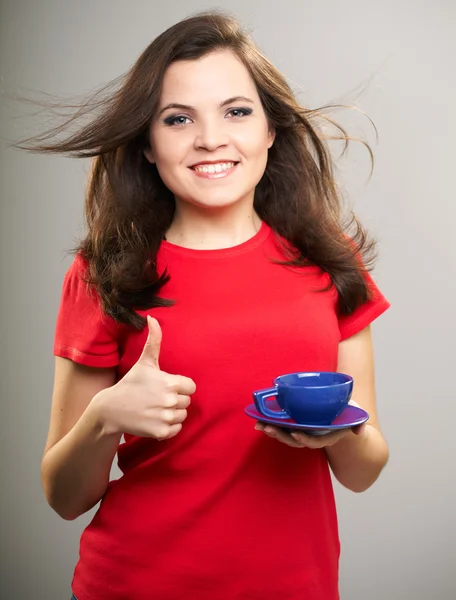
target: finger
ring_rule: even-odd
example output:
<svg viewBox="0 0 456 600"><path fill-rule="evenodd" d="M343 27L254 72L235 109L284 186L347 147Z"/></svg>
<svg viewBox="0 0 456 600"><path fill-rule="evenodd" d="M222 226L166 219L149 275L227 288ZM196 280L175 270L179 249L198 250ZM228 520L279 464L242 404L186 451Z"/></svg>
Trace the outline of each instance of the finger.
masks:
<svg viewBox="0 0 456 600"><path fill-rule="evenodd" d="M178 409L165 408L159 409L156 413L156 418L161 421L167 425L169 425L183 422L187 415L186 409Z"/></svg>
<svg viewBox="0 0 456 600"><path fill-rule="evenodd" d="M187 417L187 410L183 409L179 409L174 411L174 415L173 418L170 423L172 425L180 423L183 423Z"/></svg>
<svg viewBox="0 0 456 600"><path fill-rule="evenodd" d="M186 395L178 394L177 397L177 401L176 408L181 409L187 409L191 402L191 400L190 396Z"/></svg>
<svg viewBox="0 0 456 600"><path fill-rule="evenodd" d="M159 359L162 336L162 332L158 321L148 315L147 318L148 332L148 336L141 355L138 362L142 364L146 364L158 370L160 369L159 364Z"/></svg>
<svg viewBox="0 0 456 600"><path fill-rule="evenodd" d="M298 441L294 439L290 434L283 431L279 428L267 425L264 429L264 433L270 437L277 439L279 441L292 447L301 448L305 447L305 445Z"/></svg>
<svg viewBox="0 0 456 600"><path fill-rule="evenodd" d="M166 435L160 438L155 438L159 441L170 439L176 436L182 429L182 423L177 423L169 426L168 431Z"/></svg>
<svg viewBox="0 0 456 600"><path fill-rule="evenodd" d="M196 389L196 385L193 380L187 377L179 375L169 375L168 381L168 385L180 395L190 396L195 393Z"/></svg>
<svg viewBox="0 0 456 600"><path fill-rule="evenodd" d="M190 405L191 399L188 395L177 394L173 392L170 392L164 397L162 407L168 409L186 409Z"/></svg>
<svg viewBox="0 0 456 600"><path fill-rule="evenodd" d="M365 431L367 427L367 423L363 423L363 424L356 426L352 428L352 432L356 435L362 435Z"/></svg>
<svg viewBox="0 0 456 600"><path fill-rule="evenodd" d="M306 434L302 432L296 432L296 431L291 434L293 438L298 442L312 449L318 449L332 446L345 436L349 430L343 430L319 436L314 436Z"/></svg>

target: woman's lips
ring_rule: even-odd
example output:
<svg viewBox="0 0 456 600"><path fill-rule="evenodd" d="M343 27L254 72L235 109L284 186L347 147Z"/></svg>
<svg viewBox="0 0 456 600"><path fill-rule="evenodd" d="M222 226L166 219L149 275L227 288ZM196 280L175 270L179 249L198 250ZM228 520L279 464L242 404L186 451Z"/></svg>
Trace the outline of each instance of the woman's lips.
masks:
<svg viewBox="0 0 456 600"><path fill-rule="evenodd" d="M239 163L235 163L234 166L228 168L218 172L206 172L199 170L197 170L193 167L189 167L195 175L201 178L208 179L219 179L224 178L228 176L234 172Z"/></svg>

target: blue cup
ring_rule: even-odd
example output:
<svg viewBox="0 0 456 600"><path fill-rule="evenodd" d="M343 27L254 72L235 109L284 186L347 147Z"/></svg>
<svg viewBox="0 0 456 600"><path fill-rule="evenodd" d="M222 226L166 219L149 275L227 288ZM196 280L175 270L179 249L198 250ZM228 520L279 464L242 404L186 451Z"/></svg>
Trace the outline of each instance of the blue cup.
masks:
<svg viewBox="0 0 456 600"><path fill-rule="evenodd" d="M253 392L254 403L259 413L267 417L275 419L293 419L296 423L312 425L326 425L331 423L346 407L350 399L353 388L353 378L346 374L335 372L297 372L277 377L274 381L274 387ZM266 401L275 398L281 410L274 410L268 407Z"/></svg>

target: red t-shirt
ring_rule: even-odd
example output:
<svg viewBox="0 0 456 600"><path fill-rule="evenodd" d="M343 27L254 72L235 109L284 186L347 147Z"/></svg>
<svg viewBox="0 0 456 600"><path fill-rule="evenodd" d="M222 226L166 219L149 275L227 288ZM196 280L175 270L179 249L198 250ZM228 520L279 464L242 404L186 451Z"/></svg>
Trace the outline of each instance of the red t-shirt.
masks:
<svg viewBox="0 0 456 600"><path fill-rule="evenodd" d="M296 371L337 371L338 343L364 328L390 306L368 276L375 297L349 317L338 318L336 289L321 293L314 292L329 283L328 275L313 267L302 269L285 267L272 261L284 258L273 231L265 223L253 238L236 247L218 250L190 250L163 241L157 259L158 270L167 269L171 276L161 295L174 300L174 306L147 311L159 320L163 333L160 369L192 378L197 386L183 429L175 438L163 442L127 435L118 452L118 464L124 475L111 482L98 510L81 537L80 554L73 581L73 591L79 600L337 600L338 594L339 539L333 490L325 451L291 448L254 430L254 422L243 413L255 390L270 387L275 376ZM85 264L78 256L66 274L56 331L55 354L95 368L117 366L120 379L139 359L148 331L134 331L101 314L97 296L90 297L80 276Z"/></svg>

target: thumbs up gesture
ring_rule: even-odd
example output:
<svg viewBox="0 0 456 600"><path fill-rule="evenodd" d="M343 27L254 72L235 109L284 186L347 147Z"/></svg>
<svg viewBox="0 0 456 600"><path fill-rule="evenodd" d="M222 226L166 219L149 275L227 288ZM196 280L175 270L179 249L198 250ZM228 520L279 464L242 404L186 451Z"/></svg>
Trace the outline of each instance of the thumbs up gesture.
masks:
<svg viewBox="0 0 456 600"><path fill-rule="evenodd" d="M153 438L160 440L172 438L179 433L186 418L191 395L195 392L196 386L192 379L182 376L169 374L160 370L159 361L162 333L159 323L148 315L148 336L141 355L137 362L119 382L99 393L98 403L101 408L103 424L106 432L115 434L126 433L136 436Z"/></svg>

